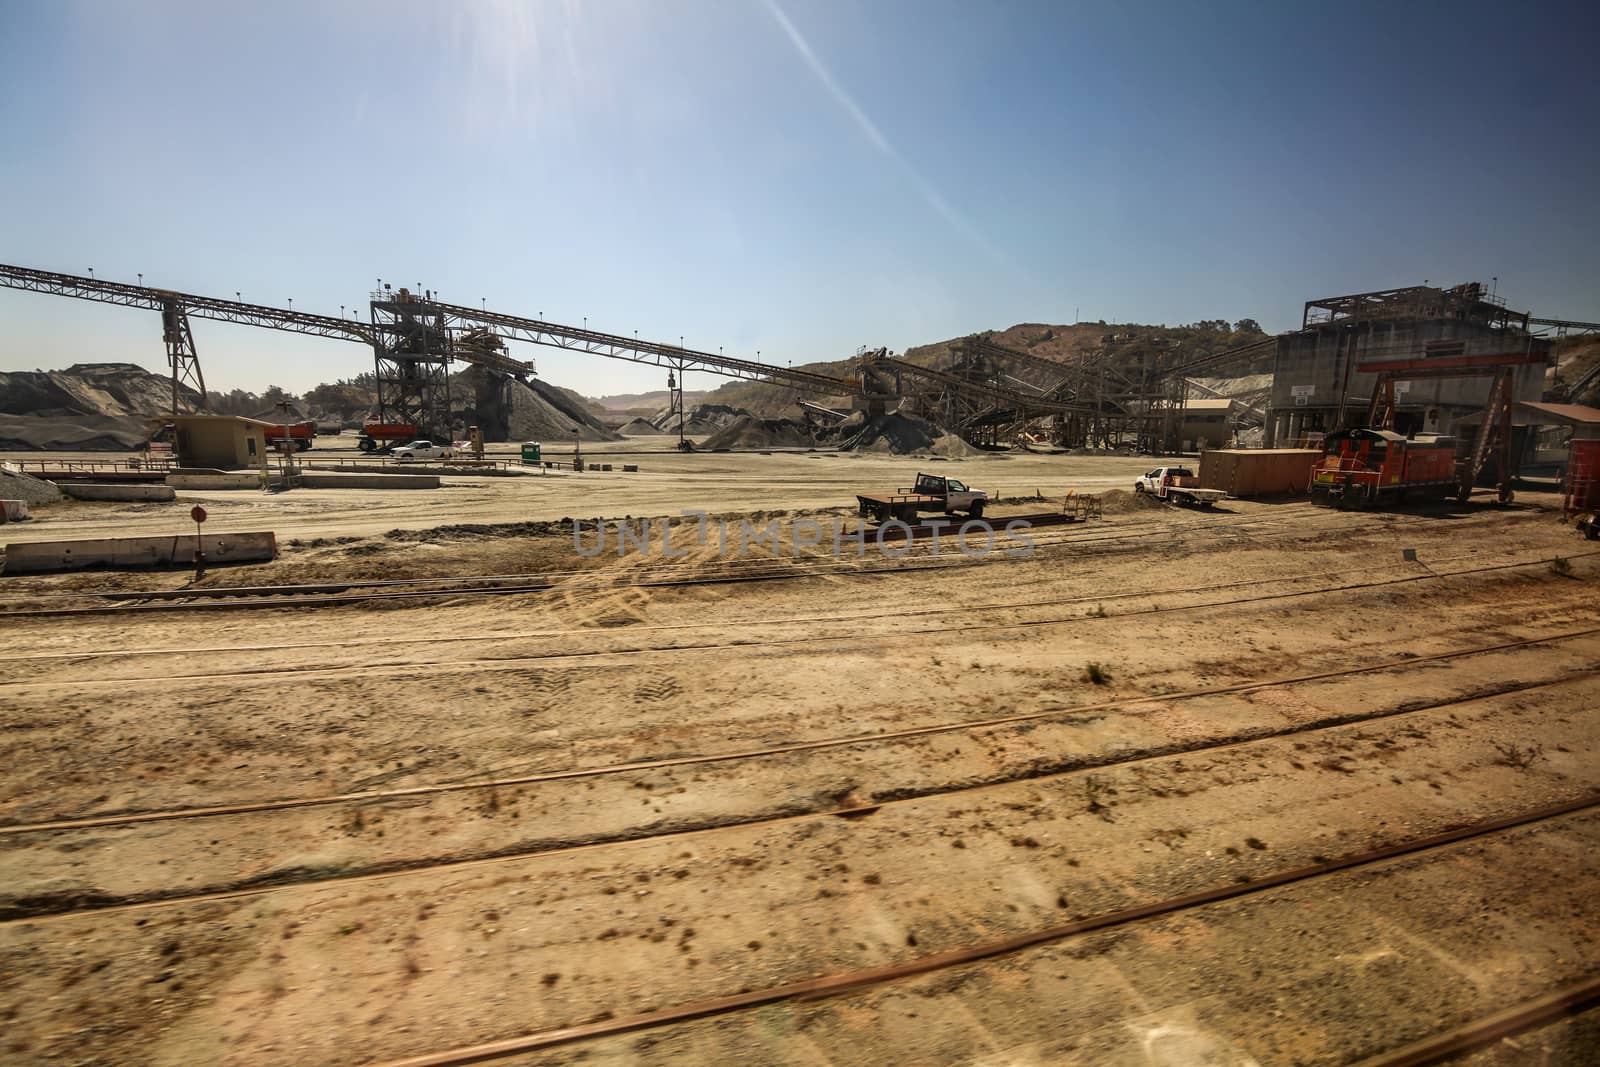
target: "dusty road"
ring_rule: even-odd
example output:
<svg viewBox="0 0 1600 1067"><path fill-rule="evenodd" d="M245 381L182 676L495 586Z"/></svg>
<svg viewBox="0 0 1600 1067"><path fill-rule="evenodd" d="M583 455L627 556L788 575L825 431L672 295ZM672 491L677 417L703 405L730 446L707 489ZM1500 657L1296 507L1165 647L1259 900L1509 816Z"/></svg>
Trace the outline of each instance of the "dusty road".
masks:
<svg viewBox="0 0 1600 1067"><path fill-rule="evenodd" d="M330 511L354 541L293 546L279 562L222 577L236 583L538 571L550 588L494 597L451 595L319 608L0 616L0 999L5 1063L376 1064L507 1040L500 1063L1346 1063L1386 1052L1600 974L1600 730L1592 711L1600 692L1600 558L1536 499L1511 510L1477 506L1379 515L1236 502L1219 515L1122 504L1100 523L1038 529L1032 557L792 558L725 561L712 542L679 559L577 555L565 530L373 536L421 520ZM13 611L92 606L95 588L177 588L187 577L86 575L9 581ZM1583 1063L1598 1030L1592 1010L1479 1052L1486 1062ZM875 461L794 456L699 478L756 484L762 469L870 470ZM959 468L975 482L1028 491L1029 459ZM1081 485L1124 478L1118 460L1082 462ZM850 987L825 999L790 994L817 979ZM668 485L630 512L671 511ZM812 482L801 507L839 503Z"/></svg>
<svg viewBox="0 0 1600 1067"><path fill-rule="evenodd" d="M660 438L584 447L587 460L613 463L614 471L561 471L514 477L445 476L443 488L398 494L383 490L318 489L270 495L259 491L181 491L173 504L119 504L75 502L38 509L38 520L0 529L0 543L105 536L110 529L123 536L165 534L186 526L188 509L196 502L206 506L214 530L273 530L281 540L377 535L395 528L423 529L448 523L498 523L598 516L668 516L693 508L718 513L853 505L856 492L911 483L919 467L956 477L1001 496L1131 489L1134 479L1154 462L1150 459L997 454L954 460L900 457L871 453L792 452L685 455L666 449ZM300 457L311 464L356 461L356 451L319 448ZM38 454L11 453L0 458L38 458ZM621 472L623 463L640 467L636 473ZM509 459L511 453L491 451L491 455Z"/></svg>

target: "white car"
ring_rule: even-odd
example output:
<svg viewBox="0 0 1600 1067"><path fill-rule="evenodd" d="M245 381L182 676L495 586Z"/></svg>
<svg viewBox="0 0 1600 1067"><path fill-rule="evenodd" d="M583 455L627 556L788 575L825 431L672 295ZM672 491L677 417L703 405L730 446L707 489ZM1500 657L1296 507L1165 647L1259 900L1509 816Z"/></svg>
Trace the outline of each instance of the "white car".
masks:
<svg viewBox="0 0 1600 1067"><path fill-rule="evenodd" d="M399 462L433 459L450 459L453 455L453 450L447 446L438 445L426 440L417 440L405 445L395 448L391 456Z"/></svg>

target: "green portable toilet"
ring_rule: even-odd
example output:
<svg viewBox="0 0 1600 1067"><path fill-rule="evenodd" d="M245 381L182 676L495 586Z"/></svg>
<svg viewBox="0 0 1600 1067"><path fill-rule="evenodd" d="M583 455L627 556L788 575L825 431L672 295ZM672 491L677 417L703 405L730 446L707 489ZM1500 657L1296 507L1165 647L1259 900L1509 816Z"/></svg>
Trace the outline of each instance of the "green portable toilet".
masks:
<svg viewBox="0 0 1600 1067"><path fill-rule="evenodd" d="M521 446L521 460L524 465L539 465L541 461L541 445L537 442L523 442Z"/></svg>

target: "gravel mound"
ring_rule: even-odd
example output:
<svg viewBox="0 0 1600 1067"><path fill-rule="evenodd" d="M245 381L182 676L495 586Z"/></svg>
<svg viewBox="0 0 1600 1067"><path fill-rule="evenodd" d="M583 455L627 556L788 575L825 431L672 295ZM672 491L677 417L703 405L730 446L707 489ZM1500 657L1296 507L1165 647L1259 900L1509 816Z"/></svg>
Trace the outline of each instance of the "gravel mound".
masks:
<svg viewBox="0 0 1600 1067"><path fill-rule="evenodd" d="M49 417L158 415L169 411L171 403L171 380L149 372L137 365L129 363L74 364L65 370L0 372L0 414ZM183 396L192 408L198 401L198 394L184 387Z"/></svg>
<svg viewBox="0 0 1600 1067"><path fill-rule="evenodd" d="M167 413L171 402L170 381L131 363L76 364L64 370L0 372L0 450L126 451L141 448L148 436L147 417ZM191 407L198 401L197 393L184 392Z"/></svg>
<svg viewBox="0 0 1600 1067"><path fill-rule="evenodd" d="M764 419L746 413L704 440L702 447L710 449L725 448L747 449L773 447L799 447L814 444L814 438L804 425L795 421L780 418Z"/></svg>
<svg viewBox="0 0 1600 1067"><path fill-rule="evenodd" d="M902 454L926 451L948 456L976 454L977 450L958 437L947 435L931 422L896 412L884 415L867 417L859 422L852 418L841 425L839 447L844 450Z"/></svg>
<svg viewBox="0 0 1600 1067"><path fill-rule="evenodd" d="M643 418L636 418L618 428L617 432L624 436L638 436L661 435L667 432L662 430L649 421Z"/></svg>
<svg viewBox="0 0 1600 1067"><path fill-rule="evenodd" d="M985 454L984 450L974 447L958 435L954 434L946 434L935 440L929 451L936 455L951 458L963 458L981 454Z"/></svg>
<svg viewBox="0 0 1600 1067"><path fill-rule="evenodd" d="M536 379L525 383L479 367L470 367L459 376L460 382L472 390L471 412L465 413L471 425L477 425L489 441L571 441L576 435L586 442L613 441L622 439L566 392Z"/></svg>
<svg viewBox="0 0 1600 1067"><path fill-rule="evenodd" d="M0 465L0 499L21 500L31 505L49 503L59 500L62 496L61 490L53 483Z"/></svg>
<svg viewBox="0 0 1600 1067"><path fill-rule="evenodd" d="M749 414L746 410L722 404L699 404L688 409L683 418L683 433L691 435L712 434ZM662 433L678 433L679 416L669 409L665 409L654 416L650 421Z"/></svg>
<svg viewBox="0 0 1600 1067"><path fill-rule="evenodd" d="M0 450L13 451L40 450L65 451L133 451L141 449L148 438L148 420L139 416L95 415L85 414L52 416L0 414Z"/></svg>
<svg viewBox="0 0 1600 1067"><path fill-rule="evenodd" d="M525 384L509 378L505 386L505 394L509 404L507 427L510 440L528 440L571 439L575 433L584 441L615 441L621 438L591 413L580 408L560 392L535 379Z"/></svg>
<svg viewBox="0 0 1600 1067"><path fill-rule="evenodd" d="M1149 494L1141 494L1125 490L1111 490L1099 494L1103 514L1123 514L1159 508L1165 506L1163 501Z"/></svg>

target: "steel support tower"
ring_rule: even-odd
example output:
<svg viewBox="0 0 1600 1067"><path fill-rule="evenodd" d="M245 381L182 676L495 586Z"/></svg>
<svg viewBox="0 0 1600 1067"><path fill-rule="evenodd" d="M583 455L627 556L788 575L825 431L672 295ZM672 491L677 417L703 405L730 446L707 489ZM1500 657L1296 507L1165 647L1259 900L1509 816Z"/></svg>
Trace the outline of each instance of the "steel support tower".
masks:
<svg viewBox="0 0 1600 1067"><path fill-rule="evenodd" d="M174 297L162 297L161 308L164 341L171 374L171 414L175 416L182 412L181 398L184 387L192 389L199 395L197 410L204 411L207 405L207 396L202 372L187 313L182 303Z"/></svg>
<svg viewBox="0 0 1600 1067"><path fill-rule="evenodd" d="M370 307L371 338L374 352L376 389L380 423L417 425L420 434L447 441L451 440L448 376L453 346L444 311L424 295L415 294L403 287L397 291L387 288L373 292Z"/></svg>

